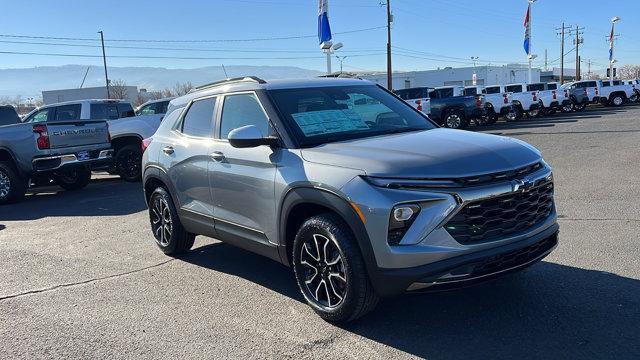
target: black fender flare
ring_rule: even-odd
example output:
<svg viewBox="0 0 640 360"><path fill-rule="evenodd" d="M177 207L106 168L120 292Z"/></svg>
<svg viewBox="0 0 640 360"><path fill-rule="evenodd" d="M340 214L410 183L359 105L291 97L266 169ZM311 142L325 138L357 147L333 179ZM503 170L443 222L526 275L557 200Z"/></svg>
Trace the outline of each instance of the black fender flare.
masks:
<svg viewBox="0 0 640 360"><path fill-rule="evenodd" d="M351 229L357 242L366 265L367 271L371 278L374 274L377 267L375 257L368 234L363 223L351 205L345 198L330 190L314 187L301 186L289 190L284 197L280 209L278 223L279 244L278 249L283 264L290 266L288 258L286 239L287 220L292 209L297 205L305 203L323 206L329 209L339 215Z"/></svg>
<svg viewBox="0 0 640 360"><path fill-rule="evenodd" d="M145 200L146 203L150 194L146 194L146 189L147 183L151 180L155 180L159 181L164 184L172 198L176 208L180 208L180 204L176 196L176 192L174 187L167 173L163 169L158 166L153 165L149 165L143 169L142 181Z"/></svg>

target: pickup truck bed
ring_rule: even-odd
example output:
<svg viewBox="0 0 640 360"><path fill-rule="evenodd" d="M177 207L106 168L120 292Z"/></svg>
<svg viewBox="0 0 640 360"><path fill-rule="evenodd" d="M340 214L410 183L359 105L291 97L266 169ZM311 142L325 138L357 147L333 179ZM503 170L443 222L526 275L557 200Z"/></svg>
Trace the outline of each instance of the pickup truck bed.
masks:
<svg viewBox="0 0 640 360"><path fill-rule="evenodd" d="M54 181L67 190L75 190L86 186L91 176L91 169L108 166L113 156L107 122L103 121L68 121L48 123L22 123L0 127L0 205L21 199L27 187L31 184L48 184Z"/></svg>

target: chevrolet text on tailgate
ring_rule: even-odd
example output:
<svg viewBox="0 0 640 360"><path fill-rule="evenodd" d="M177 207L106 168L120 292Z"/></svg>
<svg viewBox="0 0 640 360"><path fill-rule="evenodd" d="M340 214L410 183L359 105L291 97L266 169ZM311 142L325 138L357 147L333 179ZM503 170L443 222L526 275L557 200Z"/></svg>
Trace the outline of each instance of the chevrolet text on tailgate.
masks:
<svg viewBox="0 0 640 360"><path fill-rule="evenodd" d="M58 113L45 109L48 114L26 117L28 122L4 126L0 126L0 205L20 200L29 186L49 184L53 181L67 190L74 190L82 188L88 184L91 176L91 169L108 165L112 157L109 132L106 121L68 121L64 119L68 114ZM45 123L43 119L50 116L51 120Z"/></svg>
<svg viewBox="0 0 640 360"><path fill-rule="evenodd" d="M530 266L548 255L557 246L558 234L552 170L535 147L513 138L441 128L424 114L381 87L368 81L352 79L329 79L265 81L253 76L210 84L171 101L171 107L156 133L144 141L143 182L149 213L151 233L160 251L172 256L191 250L196 235L210 236L271 258L291 267L300 290L308 305L327 321L342 322L353 320L372 310L381 296L393 296L409 291L433 290L466 285Z"/></svg>

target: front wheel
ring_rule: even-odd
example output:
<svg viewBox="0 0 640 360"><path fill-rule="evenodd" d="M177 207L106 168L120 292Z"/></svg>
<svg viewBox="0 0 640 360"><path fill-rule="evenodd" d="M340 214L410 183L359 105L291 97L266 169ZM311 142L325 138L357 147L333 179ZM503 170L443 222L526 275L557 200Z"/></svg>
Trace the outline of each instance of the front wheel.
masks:
<svg viewBox="0 0 640 360"><path fill-rule="evenodd" d="M624 103L624 99L622 95L617 94L615 95L614 95L610 101L610 103L614 106L618 107L622 105Z"/></svg>
<svg viewBox="0 0 640 360"><path fill-rule="evenodd" d="M577 112L581 112L581 111L585 110L585 109L587 105L585 102L581 102L583 103L577 103L573 105L573 110Z"/></svg>
<svg viewBox="0 0 640 360"><path fill-rule="evenodd" d="M346 223L334 214L322 214L311 217L302 224L294 240L292 259L293 263L293 268L298 285L307 302L321 318L329 322L338 323L354 320L364 315L375 308L379 298L375 292L369 280L363 259L355 239Z"/></svg>
<svg viewBox="0 0 640 360"><path fill-rule="evenodd" d="M561 110L561 112L565 113L569 113L573 111L573 104L571 103L569 103L565 105L562 105Z"/></svg>
<svg viewBox="0 0 640 360"><path fill-rule="evenodd" d="M177 214L177 211L169 193L163 187L158 187L152 193L149 200L149 217L154 237L157 245L163 253L174 256L181 254L191 249L195 240L195 235L186 231L183 227Z"/></svg>
<svg viewBox="0 0 640 360"><path fill-rule="evenodd" d="M519 107L514 107L508 111L504 116L506 121L509 122L517 121L521 119L522 117L522 112Z"/></svg>
<svg viewBox="0 0 640 360"><path fill-rule="evenodd" d="M532 118L537 118L537 117L541 116L541 110L539 109L531 109L526 112L527 116L527 117Z"/></svg>
<svg viewBox="0 0 640 360"><path fill-rule="evenodd" d="M87 186L90 181L91 177L91 171L88 169L83 167L79 167L74 169L61 172L55 174L55 180L57 184L66 190L71 191L79 190Z"/></svg>
<svg viewBox="0 0 640 360"><path fill-rule="evenodd" d="M474 120L478 126L484 126L494 124L497 120L498 117L496 113L492 110L488 110L486 114L481 116Z"/></svg>
<svg viewBox="0 0 640 360"><path fill-rule="evenodd" d="M137 182L141 180L141 170L142 152L140 146L132 144L121 147L117 152L115 158L115 163L116 173L124 180L128 182Z"/></svg>

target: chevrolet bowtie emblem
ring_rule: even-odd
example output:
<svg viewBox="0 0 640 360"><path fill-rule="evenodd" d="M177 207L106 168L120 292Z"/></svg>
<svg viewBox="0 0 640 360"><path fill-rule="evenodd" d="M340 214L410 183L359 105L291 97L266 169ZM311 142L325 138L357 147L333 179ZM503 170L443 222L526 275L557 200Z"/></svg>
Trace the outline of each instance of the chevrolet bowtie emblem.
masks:
<svg viewBox="0 0 640 360"><path fill-rule="evenodd" d="M512 191L515 192L526 192L532 188L533 186L533 182L525 180L517 179L513 181L512 182Z"/></svg>

